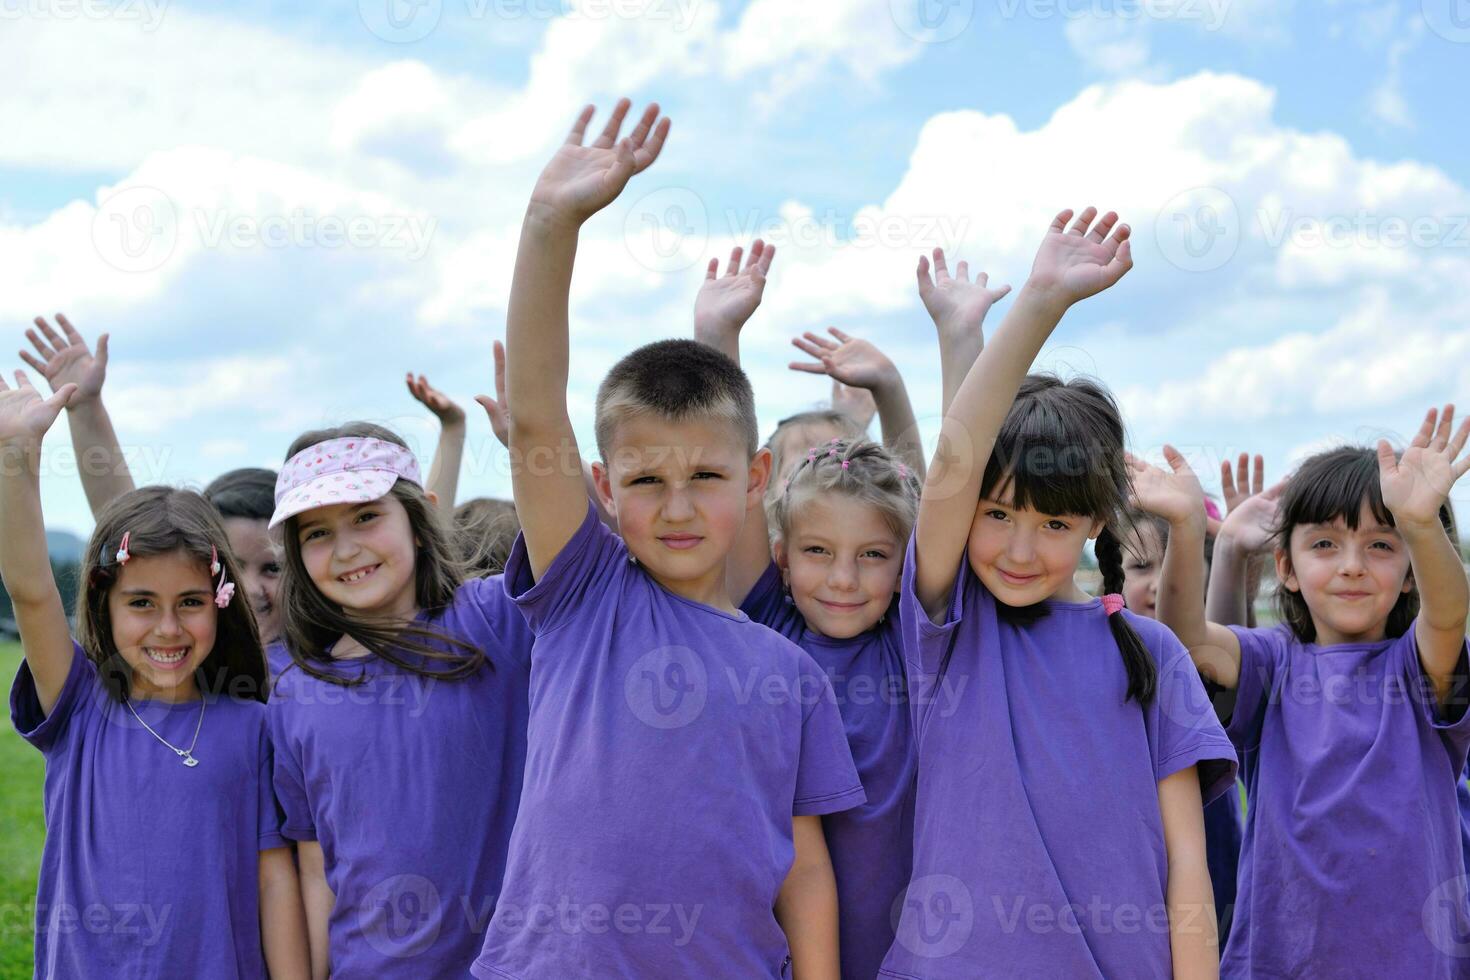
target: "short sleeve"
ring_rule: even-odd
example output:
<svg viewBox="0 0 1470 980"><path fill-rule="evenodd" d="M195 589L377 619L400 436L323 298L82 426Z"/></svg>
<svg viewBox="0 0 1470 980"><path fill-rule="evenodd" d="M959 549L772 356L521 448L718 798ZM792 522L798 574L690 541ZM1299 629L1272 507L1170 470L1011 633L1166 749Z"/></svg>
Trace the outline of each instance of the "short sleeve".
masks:
<svg viewBox="0 0 1470 980"><path fill-rule="evenodd" d="M1203 803L1208 804L1234 786L1237 768L1236 753L1218 720L1208 694L1188 653L1171 634L1159 660L1166 663L1159 672L1155 696L1156 723L1154 744L1155 780L1160 781L1191 766L1198 766Z"/></svg>
<svg viewBox="0 0 1470 980"><path fill-rule="evenodd" d="M462 625L465 638L485 649L493 646L501 650L508 659L524 669L529 669L534 633L509 593L501 574L466 581L458 590L454 604L464 619ZM529 564L523 562L519 567L529 580ZM528 579L521 591L530 589L532 584Z"/></svg>
<svg viewBox="0 0 1470 980"><path fill-rule="evenodd" d="M954 635L964 616L964 586L968 560L966 555L962 556L944 623L935 624L924 609L916 594L916 533L910 539L904 562L900 598L900 614L903 625L903 643L904 659L912 675L931 676L939 673L954 641ZM911 676L911 681L919 679Z"/></svg>
<svg viewBox="0 0 1470 980"><path fill-rule="evenodd" d="M1236 748L1243 752L1252 750L1259 745L1267 707L1280 676L1285 669L1288 635L1278 628L1251 628L1239 626L1228 626L1239 640L1241 657L1234 710L1226 732Z"/></svg>
<svg viewBox="0 0 1470 980"><path fill-rule="evenodd" d="M288 842L282 833L283 816L274 791L274 775L273 750L266 720L262 717L258 742L257 787L257 829L258 851L288 846Z"/></svg>
<svg viewBox="0 0 1470 980"><path fill-rule="evenodd" d="M520 610L535 636L550 632L571 621L580 609L597 607L607 595L620 595L618 578L626 573L628 562L626 545L599 520L596 510L589 500L587 513L582 524L537 582L531 572L523 534L517 537L506 565L503 579L508 593Z"/></svg>
<svg viewBox="0 0 1470 980"><path fill-rule="evenodd" d="M1417 620L1393 644L1391 651L1399 674L1405 678L1408 697L1417 704L1421 720L1439 735L1449 752L1455 773L1464 773L1470 749L1470 710L1465 710L1462 704L1454 721L1447 720L1435 697L1432 684L1424 671L1418 652L1415 631ZM1470 667L1466 646L1463 640L1455 672L1458 691L1463 699Z"/></svg>
<svg viewBox="0 0 1470 980"><path fill-rule="evenodd" d="M281 836L292 841L317 841L317 833L306 787L306 782L301 762L285 730L285 711L289 709L282 700L273 700L266 706L272 758L271 781L275 798L281 809Z"/></svg>
<svg viewBox="0 0 1470 980"><path fill-rule="evenodd" d="M33 675L27 662L22 661L12 684L11 699L12 722L19 735L44 754L55 745L80 707L101 692L95 669L81 647L73 641L73 656L69 672L62 689L49 715L42 710Z"/></svg>
<svg viewBox="0 0 1470 980"><path fill-rule="evenodd" d="M853 761L843 722L829 678L804 651L801 655L799 691L812 693L803 697L803 718L800 753L793 807L794 816L822 815L839 812L861 805L866 797Z"/></svg>
<svg viewBox="0 0 1470 980"><path fill-rule="evenodd" d="M800 614L793 604L787 602L779 567L772 560L739 607L753 621L776 631L789 639L796 640L804 627Z"/></svg>

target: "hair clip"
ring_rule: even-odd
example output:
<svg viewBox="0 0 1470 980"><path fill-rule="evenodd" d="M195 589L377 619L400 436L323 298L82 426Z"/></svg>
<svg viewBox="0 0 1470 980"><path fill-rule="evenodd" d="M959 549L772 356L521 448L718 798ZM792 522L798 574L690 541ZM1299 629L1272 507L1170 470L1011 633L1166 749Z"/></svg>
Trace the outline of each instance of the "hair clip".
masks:
<svg viewBox="0 0 1470 980"><path fill-rule="evenodd" d="M840 437L835 437L830 440L830 444L836 446L840 441Z"/></svg>
<svg viewBox="0 0 1470 980"><path fill-rule="evenodd" d="M116 562L120 565L125 565L131 557L129 549L130 537L130 532L125 531L121 540L119 549L115 555Z"/></svg>
<svg viewBox="0 0 1470 980"><path fill-rule="evenodd" d="M210 572L212 576L220 574L222 567L218 558L217 547L212 545L211 548L211 557Z"/></svg>
<svg viewBox="0 0 1470 980"><path fill-rule="evenodd" d="M827 454L828 457L836 457L838 450L834 439L834 443L829 450Z"/></svg>
<svg viewBox="0 0 1470 980"><path fill-rule="evenodd" d="M903 462L898 462L898 468L901 478L907 479L909 475L909 471L907 467Z"/></svg>
<svg viewBox="0 0 1470 980"><path fill-rule="evenodd" d="M1109 617L1125 608L1125 601L1123 595L1116 593L1109 593L1101 597L1104 610Z"/></svg>
<svg viewBox="0 0 1470 980"><path fill-rule="evenodd" d="M841 467L844 471L849 469L849 461L844 459L841 463Z"/></svg>

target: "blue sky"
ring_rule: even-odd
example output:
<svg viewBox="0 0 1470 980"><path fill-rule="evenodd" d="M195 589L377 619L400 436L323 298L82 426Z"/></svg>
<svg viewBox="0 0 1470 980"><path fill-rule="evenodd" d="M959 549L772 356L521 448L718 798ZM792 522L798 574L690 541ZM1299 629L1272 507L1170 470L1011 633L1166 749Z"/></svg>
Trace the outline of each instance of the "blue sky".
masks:
<svg viewBox="0 0 1470 980"><path fill-rule="evenodd" d="M1242 448L1262 452L1277 475L1323 441L1403 436L1431 403L1454 399L1470 376L1470 201L1461 97L1470 42L1467 0L1296 3L1255 0L444 0L229 4L118 0L4 0L0 9L0 58L12 69L0 105L10 138L0 148L0 303L17 349L31 316L64 310L87 335L113 334L108 400L141 478L196 486L234 465L275 465L301 429L362 417L391 423L429 454L435 429L401 384L404 371L420 371L474 411L462 495L509 493L505 464L471 395L489 388L489 344L500 335L518 220L534 176L581 103L658 99L675 122L666 155L587 229L574 290L573 414L585 434L596 380L618 354L643 341L685 332L704 260L757 230L782 243L765 305L746 332L745 357L766 423L824 398L822 381L788 371L790 335L834 324L878 342L903 369L926 432L937 428L938 374L932 331L912 287L916 255L938 244L1018 286L1052 212L1089 203L1117 208L1135 228L1137 268L1116 291L1069 314L1042 365L1099 375L1122 399L1135 447L1150 454L1166 439L1188 448L1212 484L1215 461ZM84 533L91 524L60 426L49 440L43 499L50 524Z"/></svg>

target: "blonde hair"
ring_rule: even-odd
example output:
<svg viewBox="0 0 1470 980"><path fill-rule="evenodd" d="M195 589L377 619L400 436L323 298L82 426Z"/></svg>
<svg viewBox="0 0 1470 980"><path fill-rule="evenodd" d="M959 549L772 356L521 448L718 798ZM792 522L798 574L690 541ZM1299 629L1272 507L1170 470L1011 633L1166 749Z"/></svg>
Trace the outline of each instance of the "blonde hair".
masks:
<svg viewBox="0 0 1470 980"><path fill-rule="evenodd" d="M920 490L919 477L884 447L868 440L846 441L835 439L828 443L809 449L777 496L768 505L768 520L774 534L783 538L789 536L791 523L802 503L812 495L841 494L877 510L900 543L906 542L916 520Z"/></svg>

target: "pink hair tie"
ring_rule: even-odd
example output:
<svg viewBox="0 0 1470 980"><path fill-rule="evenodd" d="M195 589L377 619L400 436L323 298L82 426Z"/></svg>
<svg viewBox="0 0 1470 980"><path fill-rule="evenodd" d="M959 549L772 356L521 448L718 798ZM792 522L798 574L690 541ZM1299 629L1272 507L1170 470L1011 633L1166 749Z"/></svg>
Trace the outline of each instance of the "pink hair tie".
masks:
<svg viewBox="0 0 1470 980"><path fill-rule="evenodd" d="M1219 508L1213 500L1205 497L1204 504L1204 508L1207 515L1211 519L1218 521L1223 519L1222 515Z"/></svg>
<svg viewBox="0 0 1470 980"><path fill-rule="evenodd" d="M844 471L849 469L849 461L844 459L841 463L841 467Z"/></svg>
<svg viewBox="0 0 1470 980"><path fill-rule="evenodd" d="M216 546L211 546L211 563L210 567L211 575L218 574L220 578L216 587L214 602L219 609L227 608L233 597L235 590L234 583L225 581L225 575L222 564L219 559Z"/></svg>
<svg viewBox="0 0 1470 980"><path fill-rule="evenodd" d="M129 561L131 556L129 550L130 536L130 532L125 531L122 537L119 548L114 557L119 565L124 565Z"/></svg>
<svg viewBox="0 0 1470 980"><path fill-rule="evenodd" d="M909 475L909 471L907 467L904 463L900 462L898 464L898 469L902 478L907 479Z"/></svg>
<svg viewBox="0 0 1470 980"><path fill-rule="evenodd" d="M1107 615L1111 616L1125 608L1125 601L1123 595L1116 593L1110 593L1102 596L1101 599L1103 607Z"/></svg>

